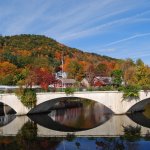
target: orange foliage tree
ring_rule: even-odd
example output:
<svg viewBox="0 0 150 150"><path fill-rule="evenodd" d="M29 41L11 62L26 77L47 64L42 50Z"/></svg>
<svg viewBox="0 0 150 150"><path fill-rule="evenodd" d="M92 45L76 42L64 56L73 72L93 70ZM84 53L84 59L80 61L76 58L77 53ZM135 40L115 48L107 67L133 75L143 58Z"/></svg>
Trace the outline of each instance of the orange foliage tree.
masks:
<svg viewBox="0 0 150 150"><path fill-rule="evenodd" d="M7 84L5 85L9 84L7 85L13 84L15 77L17 67L13 64L7 61L3 61L5 62L0 62L0 84Z"/></svg>
<svg viewBox="0 0 150 150"><path fill-rule="evenodd" d="M51 84L55 84L56 80L55 77L56 76L49 72L50 71L46 68L34 68L32 69L31 69L28 75L25 80L25 84L28 86L32 87L34 85L40 85L43 89L47 91L48 90L48 86Z"/></svg>

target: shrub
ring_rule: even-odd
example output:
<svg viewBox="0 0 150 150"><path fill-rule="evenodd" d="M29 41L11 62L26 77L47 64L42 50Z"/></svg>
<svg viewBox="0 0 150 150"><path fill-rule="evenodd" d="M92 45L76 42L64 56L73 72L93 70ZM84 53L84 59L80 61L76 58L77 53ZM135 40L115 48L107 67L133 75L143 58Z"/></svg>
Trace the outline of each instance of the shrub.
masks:
<svg viewBox="0 0 150 150"><path fill-rule="evenodd" d="M112 86L108 85L100 87L97 89L100 91L112 91L116 90L116 88Z"/></svg>
<svg viewBox="0 0 150 150"><path fill-rule="evenodd" d="M24 89L20 88L17 92L16 90L16 94L19 98L25 107L26 106L28 108L33 108L36 104L36 94L35 90L30 88L29 90L28 88Z"/></svg>
<svg viewBox="0 0 150 150"><path fill-rule="evenodd" d="M90 87L86 90L89 91L94 91L94 88L92 87Z"/></svg>
<svg viewBox="0 0 150 150"><path fill-rule="evenodd" d="M75 89L70 87L68 87L65 89L65 93L68 95L72 95L75 91Z"/></svg>
<svg viewBox="0 0 150 150"><path fill-rule="evenodd" d="M125 87L120 88L122 89L119 89L123 91L123 99L126 100L131 101L129 100L135 99L139 99L139 94L140 88L137 86L133 86L129 85Z"/></svg>

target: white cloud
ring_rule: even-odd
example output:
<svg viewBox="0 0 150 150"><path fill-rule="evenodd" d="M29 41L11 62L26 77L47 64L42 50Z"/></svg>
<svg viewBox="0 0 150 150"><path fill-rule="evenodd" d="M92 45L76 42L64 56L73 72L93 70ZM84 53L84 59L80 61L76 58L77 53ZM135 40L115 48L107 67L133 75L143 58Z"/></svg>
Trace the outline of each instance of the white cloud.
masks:
<svg viewBox="0 0 150 150"><path fill-rule="evenodd" d="M113 8L117 6L114 5L114 0L101 1L97 0L98 1L87 1L87 3L81 3L74 6L70 6L70 8L66 9L61 16L57 15L59 16L56 15L54 20L55 22L55 26L53 26L49 29L44 32L47 34L55 34L59 38L64 39L68 37L69 40L70 38L71 33L74 38L74 35L82 33L82 30L89 30L91 27L92 26L99 21L102 21L109 18L110 17L112 17L128 11L135 7L135 3L134 5L126 5L122 7ZM116 0L115 3L117 3L120 1ZM121 5L120 3L119 6Z"/></svg>
<svg viewBox="0 0 150 150"><path fill-rule="evenodd" d="M134 35L120 40L115 41L105 45L105 47L117 44L123 42L133 39L147 36L150 36L150 32L148 33L143 33Z"/></svg>
<svg viewBox="0 0 150 150"><path fill-rule="evenodd" d="M23 1L17 0L13 0L8 5L8 1L2 8L3 12L1 12L0 19L2 15L9 19L4 20L5 28L3 31L6 34L18 34L18 33L31 31L40 26L41 30L37 33L42 33L48 35L53 35L57 38L62 41L75 39L81 37L85 37L90 35L97 34L97 32L102 32L103 29L120 23L126 21L126 19L116 19L108 21L104 21L110 17L114 17L118 15L129 11L136 8L142 4L142 1L135 4L136 0L129 1L129 0L122 2L119 0L104 0L106 1L96 0L92 1L90 0L86 0L82 1L78 0L74 1L68 0L61 1L63 0L29 0ZM44 22L39 22L42 20ZM37 24L34 23L37 21ZM11 15L14 14L14 16ZM31 27L31 29L28 28Z"/></svg>
<svg viewBox="0 0 150 150"><path fill-rule="evenodd" d="M81 27L76 31L75 31L72 29L65 33L62 34L64 35L57 37L62 41L72 40L74 39L88 36L93 35L98 33L103 32L109 28L115 26L115 27L118 26L128 24L140 22L143 21L138 17L140 17L146 14L150 13L149 9L148 11L142 12L143 13L138 13L138 14L127 17L124 17L120 19L116 19L108 21L96 26L97 25L83 29L81 24ZM116 15L118 12L118 14L122 12L122 11L118 10L120 11L117 11L112 13ZM106 18L108 17L106 14ZM123 10L126 11L126 10L127 9ZM112 15L111 13L110 16Z"/></svg>
<svg viewBox="0 0 150 150"><path fill-rule="evenodd" d="M29 28L27 27L32 23L38 19L43 16L43 14L49 7L49 2L47 2L47 3L42 0L40 1L36 1L34 0L30 1L30 3L26 1L27 2L20 2L17 0L13 2L15 3L11 3L11 6L7 8L5 12L6 12L5 18L9 18L3 21L3 22L5 25L4 34L12 35L13 34L18 34L28 32ZM35 26L31 27L34 28L34 27ZM8 9L8 14L7 12Z"/></svg>

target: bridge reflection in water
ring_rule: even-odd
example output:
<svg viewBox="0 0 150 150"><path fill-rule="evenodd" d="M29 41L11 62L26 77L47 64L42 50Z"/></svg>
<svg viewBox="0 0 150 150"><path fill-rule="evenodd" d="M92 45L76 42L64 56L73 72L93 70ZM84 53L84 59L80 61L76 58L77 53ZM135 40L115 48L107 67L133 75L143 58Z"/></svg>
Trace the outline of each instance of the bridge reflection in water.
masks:
<svg viewBox="0 0 150 150"><path fill-rule="evenodd" d="M81 136L85 137L85 136L89 137L93 136L104 137L112 137L124 135L123 128L123 126L127 126L130 125L134 127L137 126L137 123L136 123L129 118L129 117L125 115L119 116L121 115L114 115L106 122L105 122L99 126L96 127L88 130L80 131L68 132L58 131L45 127L41 125L37 124L37 136L42 137L63 137L67 136L68 133L73 133L77 136ZM26 116L17 116L15 119L8 124L4 126L0 127L0 135L3 136L13 136L17 135L18 131L23 127L23 125L29 121L32 121ZM141 131L142 135L145 135L149 130L150 132L150 128L142 126L141 127Z"/></svg>
<svg viewBox="0 0 150 150"><path fill-rule="evenodd" d="M60 113L60 110L56 112L57 111L52 111L52 112L48 114L38 115L34 115L30 116L30 118L26 116L21 116L11 117L11 119L8 119L8 122L4 124L0 128L0 135L3 136L15 136L27 122L32 121L34 120L37 125L37 136L40 137L65 137L69 134L67 133L74 134L80 137L114 137L124 135L124 127L131 125L131 126L135 127L137 126L136 119L134 120L131 115L131 120L128 116L124 115L109 115L107 114L97 115L97 117L92 119L93 115L83 114L83 113L80 108L75 108L69 110L63 111L64 115L62 117L62 113ZM150 133L150 126L147 126L147 124L142 123L141 130L141 135L145 135L149 130ZM78 126L75 128L74 124L78 123L79 119L79 115L84 120L83 122L79 122L81 126ZM97 111L87 108L87 112L98 113ZM96 123L94 127L92 124L92 120L95 124ZM89 119L85 120L87 116Z"/></svg>
<svg viewBox="0 0 150 150"><path fill-rule="evenodd" d="M32 120L41 125L47 128L59 131L62 131L71 132L88 130L98 126L109 120L112 115L113 114L111 110L108 109L108 108L101 104L93 101L88 101L88 103L83 103L83 106L80 106L66 109L51 110L51 112L43 115L33 115L29 116Z"/></svg>

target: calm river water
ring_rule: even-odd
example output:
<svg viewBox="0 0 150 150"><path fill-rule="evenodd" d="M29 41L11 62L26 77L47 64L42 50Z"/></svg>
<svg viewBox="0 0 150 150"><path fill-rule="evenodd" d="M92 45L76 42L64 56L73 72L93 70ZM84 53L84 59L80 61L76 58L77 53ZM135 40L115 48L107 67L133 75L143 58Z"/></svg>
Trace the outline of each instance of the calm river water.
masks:
<svg viewBox="0 0 150 150"><path fill-rule="evenodd" d="M123 150L121 149L134 150L139 149L143 150L150 149L150 106L148 103L145 107L145 111L143 112L130 115L114 115L113 112L103 105L99 103L92 101L87 100L80 105L74 105L70 108L58 108L61 103L57 103L57 109L54 109L47 113L38 115L20 116L16 116L12 114L0 116L0 150L99 150L103 149L114 150ZM76 103L81 103L80 99L73 101Z"/></svg>

